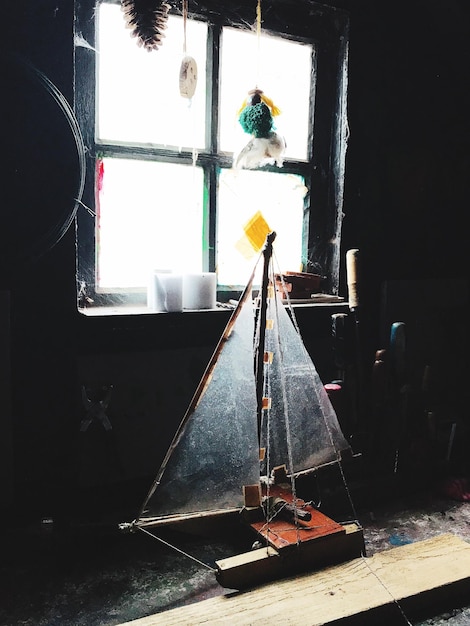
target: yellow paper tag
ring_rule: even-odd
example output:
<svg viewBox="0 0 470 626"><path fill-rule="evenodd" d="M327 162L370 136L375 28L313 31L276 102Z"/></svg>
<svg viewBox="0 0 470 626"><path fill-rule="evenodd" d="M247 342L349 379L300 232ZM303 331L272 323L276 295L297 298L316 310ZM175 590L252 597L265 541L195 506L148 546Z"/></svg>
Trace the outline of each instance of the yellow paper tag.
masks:
<svg viewBox="0 0 470 626"><path fill-rule="evenodd" d="M245 225L243 229L245 234L237 243L235 247L245 258L249 259L256 253L261 251L265 244L267 235L272 231L260 211L257 211L249 221Z"/></svg>

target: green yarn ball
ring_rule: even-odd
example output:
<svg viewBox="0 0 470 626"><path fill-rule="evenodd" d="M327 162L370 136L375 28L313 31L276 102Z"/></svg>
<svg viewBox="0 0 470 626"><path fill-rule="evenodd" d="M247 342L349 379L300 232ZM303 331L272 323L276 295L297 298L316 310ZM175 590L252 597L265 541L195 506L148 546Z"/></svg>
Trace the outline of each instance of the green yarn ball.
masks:
<svg viewBox="0 0 470 626"><path fill-rule="evenodd" d="M267 138L272 129L273 121L269 107L264 102L260 102L254 105L249 105L244 108L239 117L239 121L244 131L258 138Z"/></svg>

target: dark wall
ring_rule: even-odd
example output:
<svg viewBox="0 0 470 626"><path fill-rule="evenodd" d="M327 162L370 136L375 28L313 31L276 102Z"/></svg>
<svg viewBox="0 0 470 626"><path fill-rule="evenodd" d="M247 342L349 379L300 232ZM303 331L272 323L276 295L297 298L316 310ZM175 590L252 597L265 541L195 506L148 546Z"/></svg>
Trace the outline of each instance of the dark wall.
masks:
<svg viewBox="0 0 470 626"><path fill-rule="evenodd" d="M76 378L75 352L76 346L75 244L72 226L56 246L49 250L53 239L45 235L40 249L14 247L7 256L0 256L0 289L10 292L12 409L11 424L13 465L4 483L13 485L13 504L18 512L42 514L61 506L66 499L74 463L73 438ZM8 134L7 145L19 144L10 162L5 154L7 166L3 168L2 187L9 189L12 172L19 171L18 187L21 207L14 202L15 193L9 194L10 206L3 204L2 237L15 239L24 228L34 242L34 230L40 222L40 215L47 216L48 225L37 231L41 236L58 223L60 210L65 212L73 210L73 196L66 201L67 206L50 209L58 195L73 195L73 183L67 181L68 189L63 189L62 166L54 173L44 164L48 157L55 163L67 155L58 156L64 144L51 133L50 144L45 151L38 149L38 145L45 145L47 138L41 137L40 112L42 105L46 111L44 127L53 128L59 108L54 106L54 98L43 88L36 107L31 103L32 116L38 115L38 124L27 133L16 114L2 120L3 132ZM58 2L27 2L21 0L5 8L6 29L2 47L2 68L16 64L15 55L32 65L51 81L69 102L73 103L73 2L63 0ZM24 93L21 84L5 84L5 100L11 99L13 108L16 94ZM38 90L33 73L31 80L23 74L22 85L37 96ZM63 172L68 176L67 162L63 162Z"/></svg>
<svg viewBox="0 0 470 626"><path fill-rule="evenodd" d="M466 317L468 269L465 222L469 188L468 119L469 4L464 0L388 3L371 0L338 0L330 3L350 10L349 138L344 209L343 251L356 246L361 252L364 359L369 367L375 350L386 340L388 315L405 315L417 352L425 347L427 353L417 360L417 377L426 360L432 360L446 376L446 392L453 403L453 415L466 409L467 395L448 389L454 377L466 379ZM80 433L84 410L81 395L81 384L100 386L127 381L127 401L151 386L151 375L163 371L178 372L179 355L186 361L181 388L174 382L180 404L190 397L224 322L224 313L206 317L206 322L171 319L84 319L76 312L74 231L72 226L57 245L39 258L3 271L1 289L11 294L11 336L12 420L6 415L2 422L12 424L13 467L3 483L12 482L16 508L33 509L38 515L75 513L79 494L85 508L93 508L114 486L151 472L152 459L133 472L140 444L161 431L167 439L173 426L147 418L130 423L128 413L117 415L111 436L98 424ZM4 11L5 51L20 51L59 88L70 103L73 98L73 1L60 0L22 1L12 3ZM332 374L328 324L324 313L315 318L303 313L301 322L324 378ZM410 281L426 286L426 307L406 296ZM383 288L393 282L394 301L384 310ZM49 199L41 196L35 206L22 207L26 221L29 211L40 212ZM136 362L141 352L141 379L135 380ZM455 295L447 305L446 285ZM81 494L94 489L99 500ZM346 295L343 253L342 292ZM28 138L19 135L28 151ZM51 179L50 192L53 196L55 182ZM149 371L142 364L147 361L152 365Z"/></svg>
<svg viewBox="0 0 470 626"><path fill-rule="evenodd" d="M468 232L465 225L470 185L470 159L468 150L470 91L467 76L470 58L468 40L470 24L470 5L463 0L425 2L420 0L399 3L343 0L334 4L349 8L351 17L350 40L349 105L350 140L347 161L343 238L344 251L353 246L360 249L363 268L363 325L373 331L363 339L369 364L376 348L389 348L390 323L399 320L406 321L411 398L416 414L422 416L427 407L436 413L441 427L436 447L425 451L435 462L450 441L449 424L457 424L457 434L445 472L468 472L464 449L468 441L468 408L470 397L467 386L455 382L467 377L468 323ZM432 372L433 398L424 397L422 386L425 370ZM428 425L415 418L416 439L429 432Z"/></svg>
<svg viewBox="0 0 470 626"><path fill-rule="evenodd" d="M467 147L469 124L468 119L469 89L466 77L470 53L467 45L470 6L462 0L443 2L414 1L401 3L343 2L351 8L349 104L350 139L348 157L347 196L345 210L344 245L357 244L366 257L367 267L376 280L389 279L466 277L465 240L461 239L468 184L469 157Z"/></svg>

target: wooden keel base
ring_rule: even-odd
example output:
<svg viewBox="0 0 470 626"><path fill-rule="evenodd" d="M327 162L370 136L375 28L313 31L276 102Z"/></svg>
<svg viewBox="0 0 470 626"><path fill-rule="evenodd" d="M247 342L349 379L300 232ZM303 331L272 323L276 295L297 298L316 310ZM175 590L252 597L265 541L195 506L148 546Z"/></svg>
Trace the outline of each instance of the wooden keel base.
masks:
<svg viewBox="0 0 470 626"><path fill-rule="evenodd" d="M325 535L302 543L278 550L272 546L265 547L221 560L216 561L217 572L216 577L219 584L226 588L240 590L247 589L271 581L307 571L314 571L326 566L339 563L359 557L364 554L364 541L362 528L354 523L343 525L343 532Z"/></svg>

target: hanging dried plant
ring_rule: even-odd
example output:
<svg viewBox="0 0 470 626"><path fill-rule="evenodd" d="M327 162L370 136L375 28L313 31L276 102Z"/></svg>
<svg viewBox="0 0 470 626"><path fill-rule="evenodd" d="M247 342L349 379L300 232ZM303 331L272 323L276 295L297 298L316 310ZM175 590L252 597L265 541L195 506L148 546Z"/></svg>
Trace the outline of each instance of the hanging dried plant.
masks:
<svg viewBox="0 0 470 626"><path fill-rule="evenodd" d="M167 28L168 13L171 5L158 0L121 0L121 7L123 11L127 26L131 31L132 36L136 37L139 46L143 47L150 51L158 49L162 45L162 41L165 36L163 32Z"/></svg>

